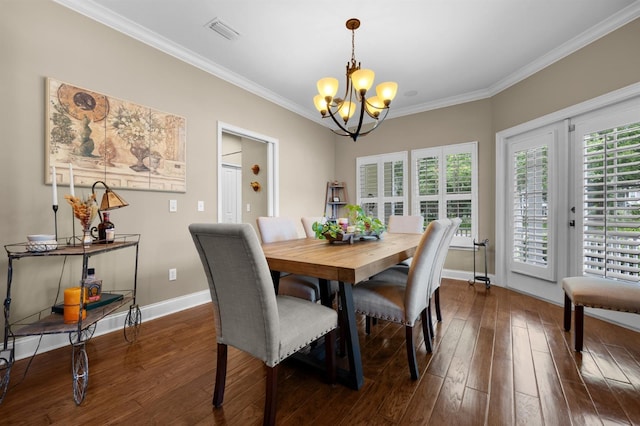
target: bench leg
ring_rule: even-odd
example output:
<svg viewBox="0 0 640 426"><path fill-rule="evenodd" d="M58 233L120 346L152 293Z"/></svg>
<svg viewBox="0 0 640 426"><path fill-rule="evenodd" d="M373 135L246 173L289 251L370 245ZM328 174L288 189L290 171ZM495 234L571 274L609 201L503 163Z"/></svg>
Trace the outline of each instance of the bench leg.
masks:
<svg viewBox="0 0 640 426"><path fill-rule="evenodd" d="M571 327L571 304L572 304L571 300L567 294L565 292L564 297L564 327L565 331L570 331Z"/></svg>
<svg viewBox="0 0 640 426"><path fill-rule="evenodd" d="M584 306L575 306L575 321L574 319L575 325L575 352L581 352L583 347L583 338L584 316Z"/></svg>

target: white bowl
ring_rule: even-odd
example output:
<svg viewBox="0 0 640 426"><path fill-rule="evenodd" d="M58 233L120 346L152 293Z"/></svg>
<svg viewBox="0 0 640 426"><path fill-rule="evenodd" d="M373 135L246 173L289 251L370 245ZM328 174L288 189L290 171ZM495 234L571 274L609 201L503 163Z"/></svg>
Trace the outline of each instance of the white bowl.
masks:
<svg viewBox="0 0 640 426"><path fill-rule="evenodd" d="M32 235L28 235L27 238L29 242L31 242L50 241L55 240L55 235L47 234L34 234Z"/></svg>
<svg viewBox="0 0 640 426"><path fill-rule="evenodd" d="M59 246L56 240L47 240L45 241L31 241L27 243L26 247L29 252L44 252L54 250Z"/></svg>

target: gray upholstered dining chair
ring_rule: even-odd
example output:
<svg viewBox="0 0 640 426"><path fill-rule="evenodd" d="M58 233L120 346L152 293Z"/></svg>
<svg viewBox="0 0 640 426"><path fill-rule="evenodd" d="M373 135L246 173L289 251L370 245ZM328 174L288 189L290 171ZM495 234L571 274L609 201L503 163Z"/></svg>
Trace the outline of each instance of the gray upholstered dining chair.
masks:
<svg viewBox="0 0 640 426"><path fill-rule="evenodd" d="M191 224L189 228L208 281L214 310L217 345L217 359L216 380L213 401L215 407L221 406L223 402L227 367L227 348L229 344L265 362L267 372L264 424L274 424L276 413L278 365L285 359L307 345L324 336L326 349L325 356L330 383L336 380L335 358L335 329L337 325L337 313L333 309L297 298L275 294L268 265L254 229L248 224L210 224Z"/></svg>
<svg viewBox="0 0 640 426"><path fill-rule="evenodd" d="M320 300L320 284L317 278L298 275L286 274L281 274L278 287L278 294L293 296L315 302ZM290 240L299 238L296 224L292 219L285 217L266 217L258 217L256 221L262 242L267 243Z"/></svg>
<svg viewBox="0 0 640 426"><path fill-rule="evenodd" d="M409 269L405 283L372 279L360 283L353 288L354 305L356 312L363 314L368 317L395 322L405 326L405 333L407 356L411 378L416 381L419 377L413 335L413 327L421 318L425 344L430 352L430 342L429 329L427 323L427 304L429 287L440 244L444 238L449 223L448 220L436 220L429 224L422 237L414 255L414 259Z"/></svg>
<svg viewBox="0 0 640 426"><path fill-rule="evenodd" d="M388 219L387 232L392 233L414 233L421 234L424 230L424 218L420 215L390 215ZM404 265L409 266L413 258L408 258L400 263Z"/></svg>
<svg viewBox="0 0 640 426"><path fill-rule="evenodd" d="M388 219L387 231L391 233L422 233L424 230L424 218L420 215L390 215Z"/></svg>
<svg viewBox="0 0 640 426"><path fill-rule="evenodd" d="M306 216L308 217L301 217L301 221L307 238L315 238L315 233L312 228L314 222L325 223L328 218L322 216L316 217Z"/></svg>
<svg viewBox="0 0 640 426"><path fill-rule="evenodd" d="M452 240L461 222L461 218L455 218L451 219L441 219L448 224L445 236L441 243L434 265L434 269L429 287L427 306L427 312L430 337L433 338L434 334L431 310L431 300L435 306L436 318L440 323L442 319L440 304L439 290L442 278L442 271L449 249ZM372 278L381 280L392 281L399 283L406 283L409 269L406 265L398 265L381 272ZM369 318L365 327L370 328Z"/></svg>

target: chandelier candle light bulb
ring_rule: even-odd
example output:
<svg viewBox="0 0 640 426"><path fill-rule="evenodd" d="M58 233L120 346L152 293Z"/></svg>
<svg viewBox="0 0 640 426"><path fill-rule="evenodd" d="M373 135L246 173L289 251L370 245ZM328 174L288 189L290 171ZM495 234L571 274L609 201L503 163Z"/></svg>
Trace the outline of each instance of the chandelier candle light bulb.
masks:
<svg viewBox="0 0 640 426"><path fill-rule="evenodd" d="M386 117L389 111L391 101L395 98L398 85L394 82L386 82L379 84L376 88L376 95L367 100L366 95L373 85L375 76L374 70L360 68L360 63L355 60L355 30L359 28L361 22L355 18L346 21L346 28L352 32L352 52L351 61L346 64L346 85L345 94L342 99L335 97L338 90L338 80L329 76L318 80L317 87L319 94L314 97L313 101L316 108L321 114L322 118L330 117L340 130L330 129L335 133L342 136L349 136L355 142L359 136L363 136L374 130ZM362 132L365 113L373 120L373 126ZM357 124L349 125L349 121L355 114L358 104L360 110ZM344 125L339 122L336 115L343 119ZM381 116L382 111L386 112Z"/></svg>

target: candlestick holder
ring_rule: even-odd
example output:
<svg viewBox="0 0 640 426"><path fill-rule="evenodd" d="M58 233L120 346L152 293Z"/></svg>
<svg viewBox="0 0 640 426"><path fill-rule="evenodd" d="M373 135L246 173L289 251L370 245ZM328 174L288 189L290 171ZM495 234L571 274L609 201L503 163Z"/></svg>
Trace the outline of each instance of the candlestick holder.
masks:
<svg viewBox="0 0 640 426"><path fill-rule="evenodd" d="M57 204L53 204L52 207L52 209L54 213L54 225L55 237L56 241L58 240L58 236L57 217L58 206Z"/></svg>
<svg viewBox="0 0 640 426"><path fill-rule="evenodd" d="M71 244L72 246L76 246L76 245L75 224L76 220L73 210L71 211L72 223L72 231Z"/></svg>

